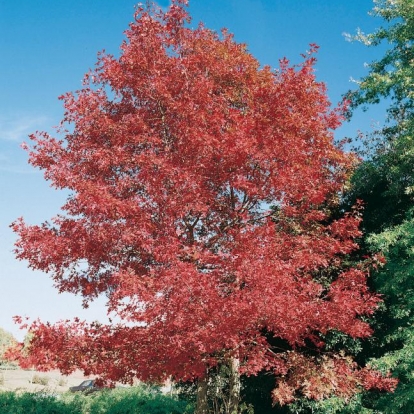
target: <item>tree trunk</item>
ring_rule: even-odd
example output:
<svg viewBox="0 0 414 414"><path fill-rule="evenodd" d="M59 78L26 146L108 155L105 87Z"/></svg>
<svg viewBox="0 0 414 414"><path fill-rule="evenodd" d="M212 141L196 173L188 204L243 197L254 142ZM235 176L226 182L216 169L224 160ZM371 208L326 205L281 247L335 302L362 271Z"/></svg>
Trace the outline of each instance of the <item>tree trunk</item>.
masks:
<svg viewBox="0 0 414 414"><path fill-rule="evenodd" d="M240 362L238 358L231 358L229 362L230 373L229 384L229 414L238 414L239 405L240 401L240 396L241 386L239 368Z"/></svg>
<svg viewBox="0 0 414 414"><path fill-rule="evenodd" d="M203 378L199 378L197 384L197 392L196 409L194 414L208 414L209 411L207 395L208 385L208 375L206 372L206 374Z"/></svg>

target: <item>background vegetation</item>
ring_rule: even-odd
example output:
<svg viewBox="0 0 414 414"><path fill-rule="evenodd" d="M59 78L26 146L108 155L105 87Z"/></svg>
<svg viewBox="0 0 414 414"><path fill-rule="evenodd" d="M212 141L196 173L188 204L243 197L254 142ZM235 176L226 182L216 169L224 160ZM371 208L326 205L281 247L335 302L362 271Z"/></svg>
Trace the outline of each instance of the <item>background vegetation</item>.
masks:
<svg viewBox="0 0 414 414"><path fill-rule="evenodd" d="M135 387L123 389L107 390L88 395L79 394L64 394L30 393L0 392L0 412L3 414L27 414L31 413L52 414L101 414L105 413L114 414L186 414L193 413L193 407L185 401L169 396L163 395L148 387Z"/></svg>
<svg viewBox="0 0 414 414"><path fill-rule="evenodd" d="M344 208L348 208L359 199L364 201L362 249L354 260L360 260L364 256L369 255L378 258L377 267L372 273L371 288L383 295L384 303L371 321L375 334L367 341L356 343L353 350L360 362L375 367L383 372L390 372L400 381L394 393L365 392L348 401L335 398L317 403L303 400L289 408L296 413L387 414L413 412L414 400L414 238L414 30L414 0L377 0L372 14L382 19L384 25L371 34L358 33L354 38L371 47L382 45L388 47L382 59L369 64L369 74L359 82L359 89L349 94L351 109L373 105L385 100L388 106L387 118L381 127L358 141L358 150L363 160L353 175L350 190L346 196Z"/></svg>
<svg viewBox="0 0 414 414"><path fill-rule="evenodd" d="M7 348L11 346L17 342L15 338L8 332L1 328L0 329L0 366L1 368L12 367L16 365L12 364L4 359L4 353ZM1 374L0 376L0 382L1 380Z"/></svg>

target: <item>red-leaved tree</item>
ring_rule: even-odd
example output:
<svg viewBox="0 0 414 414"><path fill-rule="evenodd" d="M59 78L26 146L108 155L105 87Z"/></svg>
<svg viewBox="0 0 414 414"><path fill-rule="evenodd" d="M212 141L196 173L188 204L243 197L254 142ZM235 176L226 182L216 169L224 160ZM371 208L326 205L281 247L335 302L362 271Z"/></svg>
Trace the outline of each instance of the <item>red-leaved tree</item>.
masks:
<svg viewBox="0 0 414 414"><path fill-rule="evenodd" d="M360 317L372 314L380 300L366 286L366 270L343 266L343 258L357 247L359 212L335 220L330 216L355 160L334 145L332 132L341 122L341 108L331 111L324 85L315 81L312 53L308 54L301 65L292 67L284 59L277 71L261 65L224 30L220 36L202 26L190 30L185 0L175 0L166 13L154 6L147 8L138 7L119 58L101 54L96 69L86 75L83 89L62 96L65 109L60 141L43 132L31 135L30 164L43 170L54 187L72 191L60 215L39 226L27 225L21 218L11 226L19 236L16 249L17 257L29 261L30 267L49 273L60 291L81 295L86 303L105 293L109 312L118 316L120 322L112 325L88 324L75 319L52 325L38 321L29 326L32 337L29 347L11 352L23 364L43 369L59 368L65 374L77 368L110 381L155 380L199 380L197 413L207 413L206 391L209 369L226 364L233 374L229 386L229 413L237 412L240 385L238 375L267 371L275 375L274 401L285 404L301 394L318 399L334 394L348 397L360 387L392 388L393 382L365 368L358 368L348 356L323 353L322 335L333 329L359 339L370 335L370 328Z"/></svg>

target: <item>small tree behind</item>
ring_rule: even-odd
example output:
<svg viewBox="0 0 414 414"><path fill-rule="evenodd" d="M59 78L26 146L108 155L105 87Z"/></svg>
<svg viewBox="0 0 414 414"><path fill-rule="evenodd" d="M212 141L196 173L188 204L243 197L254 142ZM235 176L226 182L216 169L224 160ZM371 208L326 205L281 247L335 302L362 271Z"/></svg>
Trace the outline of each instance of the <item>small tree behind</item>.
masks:
<svg viewBox="0 0 414 414"><path fill-rule="evenodd" d="M8 332L1 328L0 329L0 368L4 363L8 363L4 356L6 350L16 344L17 344L17 340L14 338L12 334Z"/></svg>
<svg viewBox="0 0 414 414"><path fill-rule="evenodd" d="M19 259L27 259L31 267L50 273L59 290L82 295L86 304L103 293L108 296L108 311L116 313L123 322L115 325L86 324L77 320L50 325L39 322L30 325L33 336L26 356L20 356L20 361L45 369L56 367L66 373L78 368L108 380L162 380L169 376L176 380L199 380L198 414L208 412L205 396L210 368L226 364L236 377L229 379L229 413L238 412L239 373L254 374L265 369L275 375L274 401L284 405L301 393L313 399L333 394L350 395L360 387L378 386L388 388L393 385L366 369L359 370L346 355L320 354L324 346L318 334L337 329L354 337L367 337L372 331L361 317L373 313L379 299L367 289L365 269L342 267L343 258L357 247L354 238L360 235L358 211L335 221L330 216L330 208L336 204L354 160L334 145L332 131L340 124L340 110L331 110L323 84L316 82L313 72L315 46L299 67L291 67L284 59L276 72L260 64L224 30L221 36L201 26L193 30L184 25L189 19L183 1L174 1L168 11L138 7L119 58L101 55L96 70L86 75L84 89L62 96L66 110L59 141L45 133L32 135L31 164L42 169L55 187L73 191L59 216L40 226L29 226L20 218L12 227L19 235L16 252Z"/></svg>

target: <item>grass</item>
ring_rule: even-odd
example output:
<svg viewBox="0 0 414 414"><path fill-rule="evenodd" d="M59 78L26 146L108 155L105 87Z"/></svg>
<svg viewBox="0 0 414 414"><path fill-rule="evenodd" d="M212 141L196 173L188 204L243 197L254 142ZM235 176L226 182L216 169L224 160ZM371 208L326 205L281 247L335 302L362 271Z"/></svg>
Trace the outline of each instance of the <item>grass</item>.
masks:
<svg viewBox="0 0 414 414"><path fill-rule="evenodd" d="M27 392L23 393L5 392L0 392L0 413L5 414L24 414L28 413L55 414L101 414L105 413L110 414L189 414L193 412L193 407L185 401L156 392L148 387L141 386L129 388L110 390L105 390L88 395L84 395L80 393L73 394L69 393L61 394L33 393Z"/></svg>

